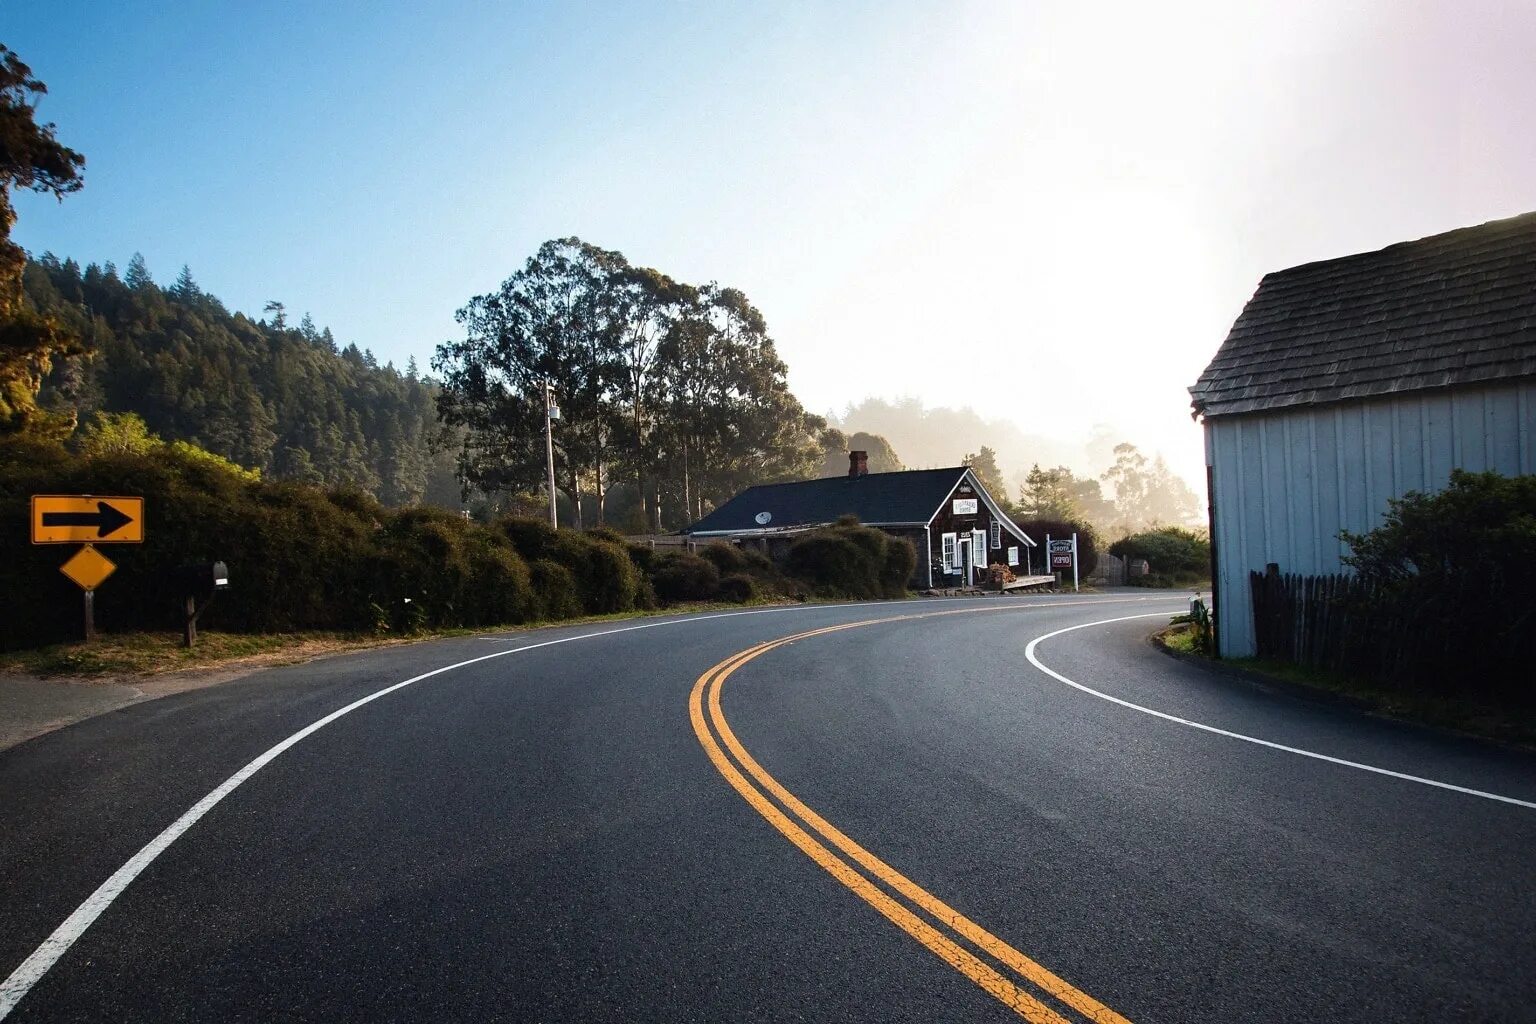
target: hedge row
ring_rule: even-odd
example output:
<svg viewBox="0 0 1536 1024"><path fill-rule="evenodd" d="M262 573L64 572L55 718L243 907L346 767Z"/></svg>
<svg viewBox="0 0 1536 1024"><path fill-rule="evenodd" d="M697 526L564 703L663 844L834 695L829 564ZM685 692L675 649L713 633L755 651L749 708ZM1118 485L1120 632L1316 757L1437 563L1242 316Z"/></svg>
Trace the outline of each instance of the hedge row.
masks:
<svg viewBox="0 0 1536 1024"><path fill-rule="evenodd" d="M60 447L12 440L0 442L0 532L0 649L16 649L79 637L81 592L57 570L75 548L31 545L27 528L30 496L38 493L136 495L145 498L146 543L101 547L119 568L95 594L97 627L108 631L177 629L183 598L175 570L183 564L222 561L229 567L231 585L216 596L200 623L206 628L248 632L315 630L410 632L430 628L481 627L620 612L679 602L707 600L749 601L760 596L901 597L916 560L911 545L851 521L802 537L791 548L785 572L760 554L717 542L694 554L630 547L611 531L555 531L542 522L509 517L481 525L444 509L424 507L389 510L359 491L324 491L308 485L264 482L189 445L165 445L146 454L73 455Z"/></svg>
<svg viewBox="0 0 1536 1024"><path fill-rule="evenodd" d="M80 626L80 591L57 570L73 548L29 544L28 499L35 493L138 494L146 499L146 543L101 547L119 568L96 594L97 625L108 630L178 628L181 596L174 572L182 564L219 560L228 564L232 583L209 606L202 625L226 630L264 632L316 629L387 631L486 626L623 611L655 605L651 586L624 546L611 536L555 531L542 523L511 519L480 525L447 510L423 507L388 511L362 492L327 492L306 485L255 481L195 455L164 447L150 455L122 454L80 458L55 447L8 442L0 450L0 521L11 525L0 533L0 644L9 649L76 637Z"/></svg>

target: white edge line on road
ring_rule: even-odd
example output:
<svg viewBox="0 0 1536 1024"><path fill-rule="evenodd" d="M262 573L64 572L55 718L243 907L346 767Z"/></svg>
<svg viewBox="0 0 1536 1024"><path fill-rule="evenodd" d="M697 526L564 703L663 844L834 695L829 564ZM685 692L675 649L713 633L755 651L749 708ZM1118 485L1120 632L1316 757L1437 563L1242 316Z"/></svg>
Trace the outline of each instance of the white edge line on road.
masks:
<svg viewBox="0 0 1536 1024"><path fill-rule="evenodd" d="M1301 756L1419 784L1536 810L1536 803L1498 794L1404 773L1290 746L1189 720L1118 698L1077 682L1043 664L1036 656L1035 649L1041 642L1076 630L1147 617L1154 617L1164 613L1148 613L1108 619L1071 626L1040 636L1029 642L1025 651L1026 658L1035 667L1055 679L1081 691L1123 707L1175 723L1218 735Z"/></svg>
<svg viewBox="0 0 1536 1024"><path fill-rule="evenodd" d="M195 804L121 866L30 954L0 985L0 1020L4 1019L19 1002L149 864L228 795L289 748L338 719L390 693L426 679L473 664L539 648L640 630L737 616L886 605L899 609L905 602L877 601L818 605L811 604L735 612L725 612L656 621L534 643L457 662L421 674L380 689L326 715L263 752ZM1118 603L1156 599L1139 597L1020 603L1018 609L1093 603Z"/></svg>

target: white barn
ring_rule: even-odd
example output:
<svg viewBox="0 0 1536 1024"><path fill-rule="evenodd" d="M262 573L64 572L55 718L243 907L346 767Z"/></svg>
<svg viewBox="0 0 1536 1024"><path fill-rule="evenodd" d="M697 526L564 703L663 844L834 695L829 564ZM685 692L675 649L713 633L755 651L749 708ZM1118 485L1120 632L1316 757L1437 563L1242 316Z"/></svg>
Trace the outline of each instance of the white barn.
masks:
<svg viewBox="0 0 1536 1024"><path fill-rule="evenodd" d="M1390 498L1443 489L1453 468L1517 475L1536 473L1536 212L1359 254L1267 274L1191 393L1194 411L1204 424L1220 654L1227 657L1251 656L1255 651L1249 573L1276 562L1282 571L1309 575L1340 572L1349 550L1339 531L1364 532L1380 524Z"/></svg>

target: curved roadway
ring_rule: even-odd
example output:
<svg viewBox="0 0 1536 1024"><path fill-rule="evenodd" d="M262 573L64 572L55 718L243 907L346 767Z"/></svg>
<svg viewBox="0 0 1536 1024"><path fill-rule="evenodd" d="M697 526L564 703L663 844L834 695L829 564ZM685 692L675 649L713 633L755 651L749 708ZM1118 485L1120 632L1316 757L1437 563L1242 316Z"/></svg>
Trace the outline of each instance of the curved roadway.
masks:
<svg viewBox="0 0 1536 1024"><path fill-rule="evenodd" d="M1163 657L1144 638L1183 598L1126 594L799 607L473 637L335 658L122 709L0 752L0 1016L7 1021L932 1021L1526 1021L1536 1016L1536 758L1262 691Z"/></svg>

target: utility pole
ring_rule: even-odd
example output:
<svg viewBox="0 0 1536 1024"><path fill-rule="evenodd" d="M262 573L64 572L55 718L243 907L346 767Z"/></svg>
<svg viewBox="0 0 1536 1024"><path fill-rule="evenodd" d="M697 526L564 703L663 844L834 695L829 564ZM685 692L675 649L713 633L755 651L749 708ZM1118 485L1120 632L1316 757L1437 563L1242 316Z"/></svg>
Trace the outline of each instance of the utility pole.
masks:
<svg viewBox="0 0 1536 1024"><path fill-rule="evenodd" d="M544 383L544 403L546 415L546 451L547 459L550 523L553 528L558 529L555 477L555 467L552 437L552 421L559 416L558 408L554 405L551 385L548 379Z"/></svg>

